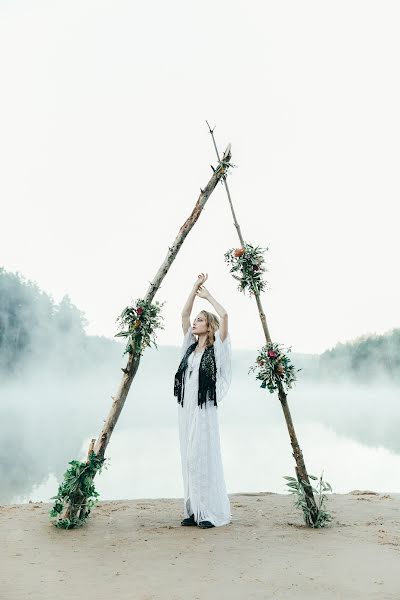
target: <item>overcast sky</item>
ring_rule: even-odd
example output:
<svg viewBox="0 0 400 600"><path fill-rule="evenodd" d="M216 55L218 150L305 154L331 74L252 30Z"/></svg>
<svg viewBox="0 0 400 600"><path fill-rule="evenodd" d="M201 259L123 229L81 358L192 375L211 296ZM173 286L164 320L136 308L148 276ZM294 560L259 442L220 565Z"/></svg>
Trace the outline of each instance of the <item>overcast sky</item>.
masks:
<svg viewBox="0 0 400 600"><path fill-rule="evenodd" d="M215 131L220 148L232 142L232 160L237 166L230 177L231 192L245 240L268 248L268 289L263 298L272 337L296 351L317 352L365 333L381 332L400 326L399 243L400 38L399 3L387 1L209 1L42 1L0 0L0 131L1 196L0 266L27 276L59 301L65 293L87 314L89 333L113 336L116 317L132 299L143 295L211 173L210 164L216 160L204 119L218 125ZM180 310L199 271L209 272L208 288L229 312L233 348L259 348L264 341L254 301L239 294L223 260L225 250L239 245L222 184L211 196L200 219L188 237L157 296L164 304L165 328L158 337L160 344L181 344ZM194 311L210 306L199 298Z"/></svg>

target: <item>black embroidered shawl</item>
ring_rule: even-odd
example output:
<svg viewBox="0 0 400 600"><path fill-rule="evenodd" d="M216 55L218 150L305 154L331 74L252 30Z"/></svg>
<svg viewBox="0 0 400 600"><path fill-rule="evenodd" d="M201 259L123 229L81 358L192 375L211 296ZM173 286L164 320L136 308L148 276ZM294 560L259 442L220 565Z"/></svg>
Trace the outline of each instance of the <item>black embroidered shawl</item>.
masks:
<svg viewBox="0 0 400 600"><path fill-rule="evenodd" d="M199 377L198 404L201 408L205 405L207 400L212 401L217 407L216 394L216 364L214 350L214 346L205 348L199 366ZM174 379L174 395L177 396L177 401L183 408L184 386L185 374L188 364L188 358L197 346L198 341L190 345L180 363Z"/></svg>

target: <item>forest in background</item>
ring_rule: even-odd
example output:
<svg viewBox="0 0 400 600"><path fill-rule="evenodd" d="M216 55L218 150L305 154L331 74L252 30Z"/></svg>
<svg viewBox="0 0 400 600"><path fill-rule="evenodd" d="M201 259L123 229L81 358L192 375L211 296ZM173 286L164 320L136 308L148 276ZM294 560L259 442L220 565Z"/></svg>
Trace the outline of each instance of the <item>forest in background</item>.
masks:
<svg viewBox="0 0 400 600"><path fill-rule="evenodd" d="M116 341L100 336L89 336L84 332L87 321L83 313L71 301L67 295L57 304L50 295L41 290L37 284L25 279L20 273L14 274L0 268L0 373L3 379L8 379L23 375L34 365L45 364L59 372L71 375L81 373L91 366L95 360L102 362L114 346L118 345Z"/></svg>
<svg viewBox="0 0 400 600"><path fill-rule="evenodd" d="M78 374L93 366L94 362L102 362L107 359L113 347L120 349L120 343L115 340L99 336L89 336L84 332L87 321L83 312L78 309L66 295L58 304L34 283L25 279L22 275L8 272L0 267L0 372L3 378L10 378L22 373L38 361L66 374ZM367 334L347 343L338 343L334 348L327 350L320 355L305 355L293 353L293 363L303 370L302 376L318 380L336 380L343 377L362 384L381 377L395 383L400 381L400 327L380 335Z"/></svg>

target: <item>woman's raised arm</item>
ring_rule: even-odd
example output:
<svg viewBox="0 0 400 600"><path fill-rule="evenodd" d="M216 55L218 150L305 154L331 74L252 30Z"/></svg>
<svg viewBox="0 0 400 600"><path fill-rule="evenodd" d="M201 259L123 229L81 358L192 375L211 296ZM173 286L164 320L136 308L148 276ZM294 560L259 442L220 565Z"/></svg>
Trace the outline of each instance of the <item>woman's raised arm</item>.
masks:
<svg viewBox="0 0 400 600"><path fill-rule="evenodd" d="M219 330L222 343L226 338L228 334L228 314L224 307L216 300L204 286L200 286L196 295L203 298L207 299L212 305L215 309L220 318L220 323Z"/></svg>
<svg viewBox="0 0 400 600"><path fill-rule="evenodd" d="M198 291L199 287L205 282L208 277L208 274L200 273L197 279L182 310L181 317L182 315L182 325L183 333L185 336L190 326L190 317L193 306L194 300Z"/></svg>

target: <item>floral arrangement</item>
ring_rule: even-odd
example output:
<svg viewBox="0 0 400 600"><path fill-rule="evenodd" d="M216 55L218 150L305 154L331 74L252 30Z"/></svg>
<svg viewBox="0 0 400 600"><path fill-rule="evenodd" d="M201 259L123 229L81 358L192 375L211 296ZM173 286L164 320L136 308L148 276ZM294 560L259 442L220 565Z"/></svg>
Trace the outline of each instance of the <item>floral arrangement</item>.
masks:
<svg viewBox="0 0 400 600"><path fill-rule="evenodd" d="M256 360L256 364L250 367L249 373L258 370L256 378L262 382L260 387L269 389L270 394L278 390L280 386L285 385L287 389L292 387L296 380L296 373L302 369L296 369L287 355L283 352L281 344L269 342L260 349ZM292 350L288 347L287 352Z"/></svg>
<svg viewBox="0 0 400 600"><path fill-rule="evenodd" d="M126 307L117 319L121 331L114 336L127 338L127 343L124 353L138 354L142 354L146 347L152 344L157 348L153 333L155 329L159 328L164 329L160 321L164 319L160 314L161 309L164 304L158 302L152 303L140 298L135 301L135 306L130 306Z"/></svg>
<svg viewBox="0 0 400 600"><path fill-rule="evenodd" d="M230 267L230 272L235 279L239 281L238 290L244 293L248 291L250 295L264 291L266 283L263 279L263 273L267 270L264 266L265 261L263 253L269 248L262 249L258 246L254 247L249 243L245 243L244 247L228 250L224 255L225 261Z"/></svg>
<svg viewBox="0 0 400 600"><path fill-rule="evenodd" d="M332 516L325 510L326 496L324 492L332 492L332 486L327 482L323 481L323 475L322 473L319 479L315 476L309 474L308 476L310 479L318 481L317 488L304 481L299 482L295 477L285 476L290 493L294 494L298 497L295 502L296 507L303 511L303 515L306 525L315 528L325 527L332 520ZM313 493L317 495L317 513L313 515L311 509L306 500L306 487L310 488Z"/></svg>
<svg viewBox="0 0 400 600"><path fill-rule="evenodd" d="M65 472L63 482L59 487L57 495L51 498L55 500L54 505L49 513L54 525L59 528L70 529L78 527L82 525L88 517L93 507L98 501L99 494L95 489L93 480L97 472L101 472L103 466L106 459L104 457L100 458L92 451L88 458L87 462L81 462L77 460L73 460L68 463L72 466ZM60 518L61 514L66 506L78 507L78 515L71 518Z"/></svg>

